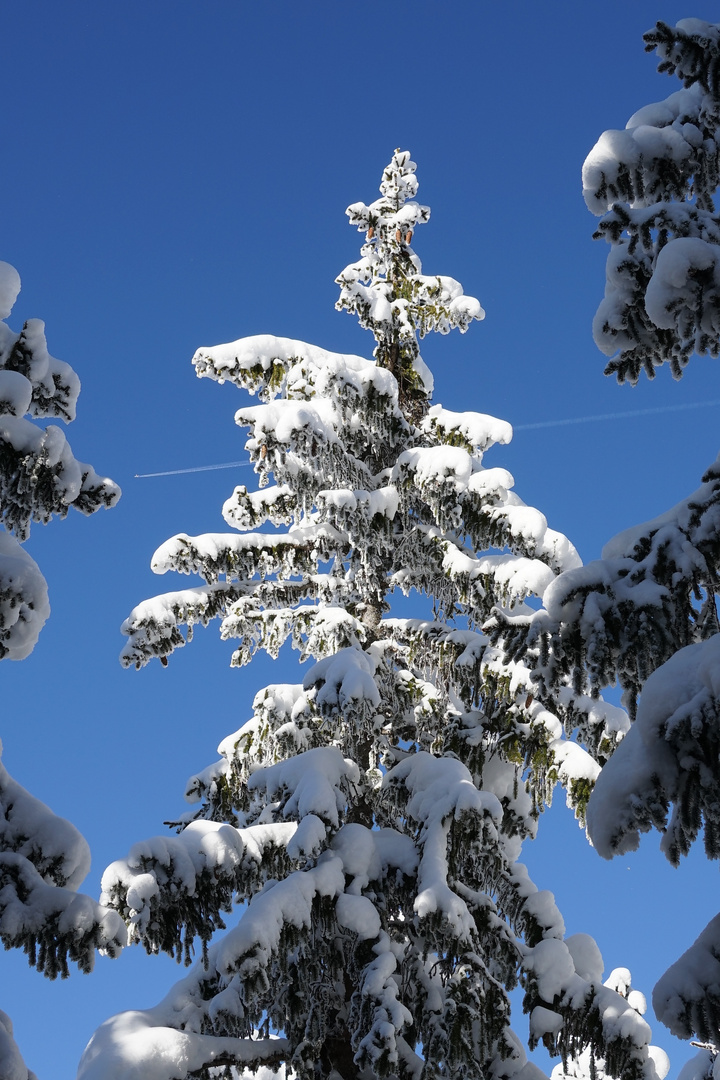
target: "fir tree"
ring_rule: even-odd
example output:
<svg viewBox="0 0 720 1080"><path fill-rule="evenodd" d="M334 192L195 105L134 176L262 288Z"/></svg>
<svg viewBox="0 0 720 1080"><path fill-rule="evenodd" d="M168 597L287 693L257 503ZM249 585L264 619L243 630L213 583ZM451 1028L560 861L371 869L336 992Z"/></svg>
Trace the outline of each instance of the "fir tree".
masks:
<svg viewBox="0 0 720 1080"><path fill-rule="evenodd" d="M52 517L65 517L71 505L87 515L116 503L121 491L112 481L99 477L91 467L76 460L60 427L34 424L33 419L54 418L72 422L81 383L70 366L49 356L42 321L30 319L19 334L0 321L0 517L4 528L0 528L0 659L22 660L31 652L49 612L47 585L39 567L22 546L33 522L47 523ZM23 948L31 965L50 978L68 975L68 960L84 971L92 969L96 947L115 955L126 941L125 928L117 914L77 891L90 867L89 846L77 830L18 784L0 763L0 939L5 948ZM0 1077L23 1080L28 1074L14 1041L11 1020L0 1011ZM20 288L19 274L4 261L0 265L0 319L8 318Z"/></svg>
<svg viewBox="0 0 720 1080"><path fill-rule="evenodd" d="M542 610L527 615L497 611L488 630L507 658L533 666L536 694L548 700L571 680L577 693L599 694L607 685L619 683L633 726L601 772L588 805L587 828L595 848L606 858L636 849L642 833L656 827L662 834L661 849L676 866L701 833L708 859L720 859L720 638L717 603L720 586L720 457L694 493L654 519L624 531L605 546L600 560L561 574L544 593ZM661 22L644 39L661 56L660 70L678 74L686 87L663 102L645 107L632 117L625 132L605 132L583 169L590 208L608 211L599 229L615 244L608 261L608 286L595 323L596 340L605 352L621 351L606 370L635 382L644 367L649 376L666 360L678 377L692 352L719 354L718 288L718 221L713 204L719 180L717 127L720 110L720 26L685 19L674 29ZM686 1076L706 1075L720 1049L720 915L658 982L652 999L656 1014L678 1038L699 1038L705 1046Z"/></svg>
<svg viewBox="0 0 720 1080"><path fill-rule="evenodd" d="M128 617L123 663L138 666L184 646L196 625L219 619L222 638L238 641L231 663L245 665L260 648L275 657L288 640L308 663L301 685L273 684L255 696L252 719L220 744L221 759L192 778L187 795L194 807L177 824L178 835L152 838L106 870L102 900L124 915L132 940L189 962L197 941L202 958L157 1008L112 1018L93 1037L81 1065L82 1080L206 1076L222 1065L233 1074L311 1078L532 1077L540 1075L510 1027L508 991L521 981L531 1019L531 1046L540 1041L564 1057L603 1058L611 1075L652 1079L664 1071L648 1047L649 1029L631 1002L601 981L602 963L596 944L582 935L567 940L552 894L538 890L517 858L559 779L580 816L602 757L622 734L623 711L563 688L550 709L534 697L527 665L505 662L481 629L493 609L527 614L561 572L580 565L573 546L515 494L510 473L484 463L484 452L511 439L510 425L489 416L430 405L432 378L420 356L417 338L432 330L465 329L484 312L452 278L424 275L410 242L430 211L416 202L415 164L398 150L383 175L379 201L349 207L350 222L366 235L360 260L341 272L339 308L354 312L375 337L375 362L286 339L256 336L195 353L196 373L259 395L261 404L240 406L235 421L251 431L246 446L260 481L257 492L237 487L222 512L236 533L173 537L154 554L154 570L199 574L205 583L143 602ZM417 617L392 617L389 599L398 591L416 596ZM595 756L564 736L563 721L578 729ZM219 938L227 912L246 900L236 925Z"/></svg>

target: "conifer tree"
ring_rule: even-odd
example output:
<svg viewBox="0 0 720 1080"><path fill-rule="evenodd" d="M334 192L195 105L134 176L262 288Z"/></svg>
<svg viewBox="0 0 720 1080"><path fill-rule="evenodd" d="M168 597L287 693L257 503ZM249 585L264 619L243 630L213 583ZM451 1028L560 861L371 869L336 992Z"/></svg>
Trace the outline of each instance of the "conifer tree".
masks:
<svg viewBox="0 0 720 1080"><path fill-rule="evenodd" d="M219 619L222 638L238 642L231 663L244 666L260 648L276 658L287 641L308 661L301 684L272 684L256 695L251 720L220 743L220 760L192 777L187 790L192 809L176 823L178 833L138 844L103 875L103 901L123 914L132 940L189 962L197 942L201 959L157 1008L113 1017L95 1033L80 1066L82 1080L186 1078L220 1074L322 1079L539 1077L510 1025L509 990L521 981L531 1019L531 1047L541 1040L567 1061L587 1049L590 1071L601 1058L609 1075L651 1080L664 1074L663 1054L648 1047L649 1029L631 1000L602 982L602 960L594 941L581 934L564 941L564 924L551 894L537 889L518 857L558 779L580 816L599 765L624 731L625 713L564 686L549 709L533 696L527 665L506 662L481 629L493 609L526 614L561 572L580 565L572 545L514 493L511 474L484 461L484 453L511 440L511 426L490 416L431 405L432 378L419 353L418 335L466 328L484 312L451 277L425 276L410 241L430 210L416 202L415 163L398 150L382 176L380 200L348 207L350 222L366 235L360 260L341 272L339 308L356 314L375 337L375 361L333 353L298 341L262 336L197 351L196 373L259 395L261 404L240 406L235 422L250 429L246 446L260 482L257 492L238 486L222 510L234 533L173 537L155 553L152 569L201 575L204 584L145 600L128 617L123 662L129 666L166 658L190 639L194 626ZM414 617L393 617L390 600L397 591L416 597ZM228 913L246 900L235 925L220 937ZM577 730L592 754L564 735L563 723Z"/></svg>
<svg viewBox="0 0 720 1080"><path fill-rule="evenodd" d="M587 827L594 846L606 858L637 848L642 833L656 827L662 834L661 849L676 866L702 832L707 858L720 859L720 629L717 606L720 589L720 457L708 469L694 493L654 519L624 531L605 546L600 560L560 575L545 592L542 609L529 615L496 612L489 632L506 656L533 666L536 694L548 699L570 680L577 691L597 695L609 684L619 683L633 726L601 772L588 806ZM664 101L643 108L632 117L625 132L606 131L589 156L583 171L586 200L593 211L605 214L598 231L613 243L608 263L606 295L594 323L599 348L613 356L605 372L636 382L643 368L650 377L666 360L678 378L693 351L717 356L720 349L720 221L715 211L718 171L720 104L720 26L690 19L672 28L661 22L645 36L648 51L657 49L661 70L681 77L685 87ZM652 998L656 1014L679 1038L700 1039L704 1046L685 1078L709 1076L720 1048L720 919L718 915L657 984Z"/></svg>
<svg viewBox="0 0 720 1080"><path fill-rule="evenodd" d="M34 424L33 419L54 418L72 422L81 383L71 367L49 355L42 321L27 321L20 333L14 333L4 320L0 322L0 599L0 659L21 660L29 655L49 614L47 584L37 564L22 546L33 522L47 523L52 517L65 517L71 505L87 515L116 503L121 491L112 481L99 477L91 467L76 460L60 427ZM0 763L0 940L5 948L23 948L31 965L50 978L68 974L68 960L84 971L92 969L96 947L115 955L126 941L125 927L117 914L77 891L90 868L89 848L80 833L17 783ZM24 1080L30 1078L13 1038L12 1022L0 1011L0 1080ZM11 265L0 261L0 320L9 317L20 288L20 276ZM5 724L17 719L3 713Z"/></svg>

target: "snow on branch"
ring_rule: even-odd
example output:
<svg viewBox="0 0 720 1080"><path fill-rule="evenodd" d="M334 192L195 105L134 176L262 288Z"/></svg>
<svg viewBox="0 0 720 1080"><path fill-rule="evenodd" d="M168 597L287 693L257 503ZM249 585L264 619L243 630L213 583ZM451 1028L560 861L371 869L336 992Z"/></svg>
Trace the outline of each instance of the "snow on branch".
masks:
<svg viewBox="0 0 720 1080"><path fill-rule="evenodd" d="M255 574L261 577L278 574L288 577L317 571L318 562L348 555L349 542L348 537L327 523L294 528L286 535L253 533L243 535L207 534L195 538L182 533L165 542L154 554L151 565L154 573L163 574L171 570L186 574L200 574L207 581L214 582L222 575L227 581L244 580Z"/></svg>
<svg viewBox="0 0 720 1080"><path fill-rule="evenodd" d="M36 1074L29 1070L23 1060L19 1049L14 1039L14 1033L11 1018L5 1013L0 1010L0 1077L6 1077L10 1080L37 1080ZM0 277L0 300L2 296L2 281Z"/></svg>
<svg viewBox="0 0 720 1080"><path fill-rule="evenodd" d="M563 1052L564 1065L553 1070L553 1080L584 1074L577 1066L586 1061L589 1076L610 1076L628 1080L663 1080L670 1066L666 1053L649 1044L652 1032L643 1017L646 1007L645 996L631 989L630 972L624 968L615 969L606 981L602 983L603 961L596 943L587 934L575 934L565 940L544 939L529 952L522 964L531 975L526 991L526 1008L530 1009L531 1047L542 1041L551 1053Z"/></svg>
<svg viewBox="0 0 720 1080"><path fill-rule="evenodd" d="M37 564L13 537L0 530L0 658L23 659L32 651L40 632L50 613L47 584Z"/></svg>
<svg viewBox="0 0 720 1080"><path fill-rule="evenodd" d="M157 596L138 605L124 622L120 630L130 638L121 655L121 662L125 667L134 666L139 668L156 657L167 663L166 658L175 648L184 646L186 641L178 628L179 623L187 626L189 640L195 624L206 625L213 619L224 613L227 605L254 588L246 583L231 584L226 582L218 582L202 588L183 590Z"/></svg>
<svg viewBox="0 0 720 1080"><path fill-rule="evenodd" d="M720 783L720 739L718 735L720 716L720 633L678 651L649 677L644 686L635 723L603 770L588 808L588 828L595 847L606 858L638 848L641 833L654 827L663 833L661 847L670 862L677 866L704 827L706 856L720 859L720 801L717 796ZM671 803L674 809L668 823L668 814Z"/></svg>
<svg viewBox="0 0 720 1080"><path fill-rule="evenodd" d="M68 959L85 972L92 970L96 949L116 956L126 943L125 925L116 913L77 891L88 872L90 864L89 850L83 837L69 822L58 816L16 782L0 763L0 939L6 948L23 948L30 964L50 978L68 975Z"/></svg>
<svg viewBox="0 0 720 1080"><path fill-rule="evenodd" d="M184 1080L206 1074L209 1067L233 1064L256 1072L261 1066L278 1067L288 1057L288 1043L286 1039L247 1037L217 1037L190 1030L178 1030L172 1026L173 1016L168 1016L159 1005L154 1009L119 1014L106 1021L94 1034L83 1054L78 1071L78 1080L171 1080Z"/></svg>
<svg viewBox="0 0 720 1080"><path fill-rule="evenodd" d="M20 334L14 334L4 322L0 324L0 396L3 400L4 410L20 417L26 413L37 418L60 418L69 423L75 419L76 404L80 389L80 381L71 366L49 355L47 346L44 321L37 319L27 320ZM2 319L9 318L15 299L3 306ZM0 263L0 273L5 268L17 276L17 291L20 287L20 280L14 269L5 263Z"/></svg>
<svg viewBox="0 0 720 1080"><path fill-rule="evenodd" d="M178 837L156 837L133 846L127 858L112 863L103 874L101 903L119 912L128 926L130 942L141 942L148 953L166 952L189 965L194 938L200 938L204 954L215 929L226 927L220 913L232 911L233 903L249 898L258 886L260 870L280 876L290 863L285 851L297 830L294 824L255 825L245 829L204 821L192 822Z"/></svg>
<svg viewBox="0 0 720 1080"><path fill-rule="evenodd" d="M258 395L262 401L269 402L280 396L289 400L334 399L343 414L359 408L378 423L385 424L390 420L402 425L402 416L398 410L397 383L390 373L361 357L331 352L305 342L268 335L257 335L226 344L198 349L192 361L198 377L209 377L221 383L230 380L239 388Z"/></svg>
<svg viewBox="0 0 720 1080"><path fill-rule="evenodd" d="M702 486L663 515L620 534L605 546L602 559L559 575L549 586L543 595L544 609L531 615L496 614L490 631L493 642L502 637L507 657L528 647L538 650L534 678L547 692L565 678L581 693L587 685L595 692L619 679L630 714L634 717L638 692L649 675L678 650L717 631L718 625L714 599L720 564L720 462L715 462L704 476Z"/></svg>
<svg viewBox="0 0 720 1080"><path fill-rule="evenodd" d="M70 505L89 515L101 506L109 507L115 504L121 492L113 482L99 477L91 467L76 460L61 430L52 425L42 430L23 418L6 413L0 415L0 501L2 521L8 530L14 532L21 541L28 538L31 522L47 523L53 516L66 517Z"/></svg>
<svg viewBox="0 0 720 1080"><path fill-rule="evenodd" d="M414 903L414 910L421 919L438 914L447 922L454 937L469 943L472 939L475 925L465 902L447 883L449 874L448 852L451 822L455 821L479 839L487 829L495 831L502 817L502 806L494 793L478 791L469 772L461 762L448 758L437 758L425 752L420 752L405 759L388 772L383 780L383 786L397 793L403 787L408 795L405 811L419 827L418 841L421 852L418 874L418 894Z"/></svg>
<svg viewBox="0 0 720 1080"><path fill-rule="evenodd" d="M507 422L488 415L475 412L454 412L435 404L429 410L422 423L423 430L438 437L438 442L450 445L458 445L464 447L469 453L485 451L495 444L508 445L512 439L512 426Z"/></svg>
<svg viewBox="0 0 720 1080"><path fill-rule="evenodd" d="M4 321L0 323L0 520L6 531L0 531L0 658L23 659L31 652L49 613L46 583L37 565L17 544L26 540L33 522L45 524L55 517L65 518L71 505L85 514L116 504L121 490L112 481L99 476L91 466L76 460L62 430L53 425L42 428L26 418L59 418L67 422L73 421L80 383L73 369L48 353L43 322L31 319L16 335ZM20 288L20 277L12 266L0 261L0 319L8 318Z"/></svg>
<svg viewBox="0 0 720 1080"><path fill-rule="evenodd" d="M684 1039L695 1037L716 1045L720 1019L720 916L715 916L705 928L690 948L668 969L655 986L653 993L653 1007L658 1017L676 1037Z"/></svg>
<svg viewBox="0 0 720 1080"><path fill-rule="evenodd" d="M607 239L612 246L607 263L605 298L597 311L593 328L596 344L610 359L605 372L635 384L643 370L651 379L660 365L669 361L674 378L680 378L692 352L718 357L720 322L720 274L717 269L720 234L714 202L720 178L720 90L715 74L720 56L718 26L696 20L683 20L673 28L661 22L645 36L648 50L656 49L661 61L658 70L677 74L686 86L662 101L643 107L630 118L624 131L605 131L583 166L583 190L588 208L602 218L595 236Z"/></svg>

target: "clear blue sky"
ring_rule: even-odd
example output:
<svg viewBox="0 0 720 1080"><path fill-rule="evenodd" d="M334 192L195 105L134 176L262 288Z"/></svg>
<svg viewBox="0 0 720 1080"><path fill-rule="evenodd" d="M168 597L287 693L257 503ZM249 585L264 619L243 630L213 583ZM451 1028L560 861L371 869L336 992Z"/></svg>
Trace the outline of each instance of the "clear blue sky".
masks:
<svg viewBox="0 0 720 1080"><path fill-rule="evenodd" d="M679 386L666 373L634 390L605 380L589 327L603 290L605 247L590 240L594 225L580 195L581 162L603 129L622 126L635 109L678 88L644 53L640 35L658 19L717 18L717 6L631 0L490 3L483 1L365 3L216 0L130 0L112 5L88 0L25 0L0 10L3 85L2 258L18 267L24 287L9 323L43 317L52 354L73 364L83 383L77 420L67 432L76 454L120 483L125 494L115 511L34 528L28 547L48 579L53 613L31 658L1 667L3 762L17 779L80 827L93 848L92 894L104 866L181 810L185 778L215 759L218 741L248 718L253 694L267 682L296 679L295 655L275 667L262 659L241 673L228 669L230 650L210 628L163 670L121 671L119 625L135 602L179 583L153 577L148 562L157 545L174 533L221 530L220 503L246 475L239 470L140 480L134 474L242 459L243 434L232 422L241 398L232 388L196 381L189 360L197 347L262 332L299 338L333 349L369 355L373 342L347 315L334 312L336 274L357 255L359 238L343 216L348 203L375 199L380 173L395 147L409 148L419 166L420 200L432 206L432 218L415 239L426 272L451 274L482 301L488 317L466 335L427 340L422 353L436 376L436 402L495 414L517 425L720 399L718 362L695 358ZM718 451L717 408L694 409L518 432L511 447L494 449L492 463L512 469L519 494L567 533L587 560L618 530L659 513L693 490ZM593 933L610 968L626 964L644 993L716 913L717 871L698 854L674 872L658 854L658 836L648 836L638 857L606 865L589 849L569 813L559 804L541 824L541 840L525 854L536 882L555 891L570 930ZM0 1007L11 1013L27 1062L42 1079L69 1080L92 1029L113 1011L155 1004L179 972L171 962L129 954L63 984L48 984L16 954L3 954ZM671 1051L674 1077L688 1054L654 1024L655 1040Z"/></svg>

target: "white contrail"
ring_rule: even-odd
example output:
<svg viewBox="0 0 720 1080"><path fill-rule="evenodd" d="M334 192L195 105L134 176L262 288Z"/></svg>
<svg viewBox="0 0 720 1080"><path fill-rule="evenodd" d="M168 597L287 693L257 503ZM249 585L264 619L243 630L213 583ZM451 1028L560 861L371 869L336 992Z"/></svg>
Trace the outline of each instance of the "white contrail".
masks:
<svg viewBox="0 0 720 1080"><path fill-rule="evenodd" d="M134 478L151 478L219 470L234 467L247 466L253 464L249 461L238 461L232 462L165 471L146 473L148 474L135 474Z"/></svg>
<svg viewBox="0 0 720 1080"><path fill-rule="evenodd" d="M697 402L654 407L627 411L565 419L552 420L512 426L515 432L529 430L610 420L629 418L646 415L700 408L720 405L720 400L710 400Z"/></svg>
<svg viewBox="0 0 720 1080"><path fill-rule="evenodd" d="M513 425L514 432L621 419L707 407L720 406L720 399L655 407L627 411L537 422L528 424ZM154 478L218 470L252 465L250 461L231 462L141 474L135 474L135 478Z"/></svg>

